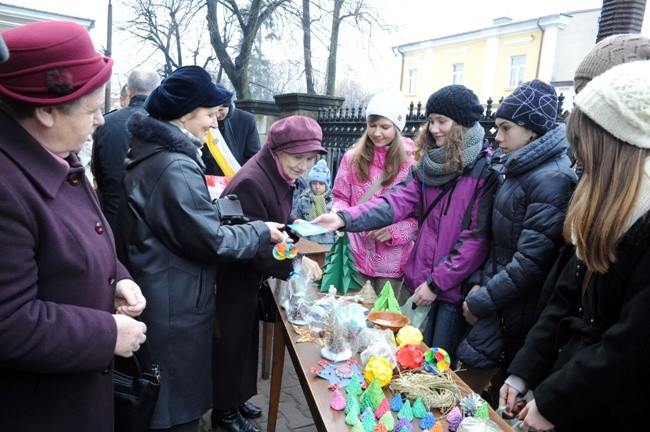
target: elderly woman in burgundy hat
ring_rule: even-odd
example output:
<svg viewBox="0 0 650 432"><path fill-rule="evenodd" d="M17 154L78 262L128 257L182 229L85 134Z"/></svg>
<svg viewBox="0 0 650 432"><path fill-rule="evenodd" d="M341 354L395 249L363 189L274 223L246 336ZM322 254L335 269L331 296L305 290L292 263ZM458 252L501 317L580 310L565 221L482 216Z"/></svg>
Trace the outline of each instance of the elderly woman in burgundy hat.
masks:
<svg viewBox="0 0 650 432"><path fill-rule="evenodd" d="M72 22L39 22L8 30L2 33L10 52L10 59L0 66L0 186L3 194L0 203L0 401L0 430L43 431L113 431L112 361L114 355L131 356L145 339L146 325L131 318L140 314L145 306L145 299L125 268L117 260L112 233L76 154L89 138L94 127L103 124L104 85L111 77L112 60L97 53L85 28Z"/></svg>
<svg viewBox="0 0 650 432"><path fill-rule="evenodd" d="M263 277L270 276L286 280L293 269L291 260L278 261L272 258L272 245L260 249L253 260L220 266L217 278L217 309L218 333L213 344L213 401L212 422L213 428L220 427L232 432L255 432L260 430L244 419L261 416L261 409L246 401L256 394L259 326L257 315L259 285ZM328 152L321 146L322 136L321 128L315 120L304 116L291 116L274 123L269 129L266 143L259 152L240 169L224 191L224 195L233 193L239 196L245 215L252 220L271 220L283 223L291 223L292 198L296 180L311 168L317 156ZM302 257L302 271L320 280L322 272L317 263L306 257Z"/></svg>
<svg viewBox="0 0 650 432"><path fill-rule="evenodd" d="M218 212L209 195L200 151L209 128L216 127L219 106L232 98L232 93L215 85L207 72L199 66L186 66L173 71L146 99L144 107L148 114L134 113L127 124L132 140L126 159L117 237L119 257L139 284L148 300L148 307L142 317L149 330L148 347L162 370L161 391L150 427L154 430L197 431L200 417L210 408L211 392L210 366L211 346L215 309L215 281L218 262L253 258L258 251L273 247L269 240L282 241L288 236L278 230L281 224L259 221L233 226L221 226Z"/></svg>

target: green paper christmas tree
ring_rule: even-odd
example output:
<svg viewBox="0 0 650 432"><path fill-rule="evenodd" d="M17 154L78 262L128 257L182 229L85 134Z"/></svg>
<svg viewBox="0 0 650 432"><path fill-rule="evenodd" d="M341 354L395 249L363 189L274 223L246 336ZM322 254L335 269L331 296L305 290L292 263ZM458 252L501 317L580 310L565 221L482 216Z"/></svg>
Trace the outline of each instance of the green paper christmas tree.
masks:
<svg viewBox="0 0 650 432"><path fill-rule="evenodd" d="M327 292L332 284L341 294L345 295L349 289L360 289L362 285L359 279L359 273L356 267L356 262L353 256L348 235L345 232L344 235L338 238L327 255L325 260L325 264L323 274L321 281L321 292Z"/></svg>
<svg viewBox="0 0 650 432"><path fill-rule="evenodd" d="M390 282L386 282L373 306L372 311L389 311L397 313L401 313L400 307Z"/></svg>
<svg viewBox="0 0 650 432"><path fill-rule="evenodd" d="M486 420L489 419L488 403L484 403L479 406L479 407L473 417L478 419L482 419Z"/></svg>
<svg viewBox="0 0 650 432"><path fill-rule="evenodd" d="M424 417L427 412L427 410L421 399L421 398L418 397L413 404L412 408L413 416L420 419Z"/></svg>
<svg viewBox="0 0 650 432"><path fill-rule="evenodd" d="M395 427L395 420L392 415L393 414L389 411L385 413L384 413L379 420L379 422L385 425L388 431L393 431Z"/></svg>
<svg viewBox="0 0 650 432"><path fill-rule="evenodd" d="M359 375L355 374L351 377L350 381L346 387L346 394L349 395L358 396L363 392L362 388L360 384Z"/></svg>
<svg viewBox="0 0 650 432"><path fill-rule="evenodd" d="M357 419L356 423L355 423L350 432L365 432L365 430L361 422Z"/></svg>
<svg viewBox="0 0 650 432"><path fill-rule="evenodd" d="M363 401L364 394L369 398L372 405L373 411L376 410L381 402L385 397L382 389L380 385L378 380L374 379L370 384L361 397Z"/></svg>
<svg viewBox="0 0 650 432"><path fill-rule="evenodd" d="M362 424L365 432L372 432L376 425L376 421L373 413L371 411L369 414L365 415L361 421Z"/></svg>
<svg viewBox="0 0 650 432"><path fill-rule="evenodd" d="M371 396L369 392L364 392L361 396L360 401L361 409L365 411L368 407L369 408L374 412L375 407L374 409L373 401Z"/></svg>
<svg viewBox="0 0 650 432"><path fill-rule="evenodd" d="M409 420L407 421L412 421L414 417L412 410L411 405L409 400L406 400L397 415L398 420L399 419L403 419L405 418Z"/></svg>
<svg viewBox="0 0 650 432"><path fill-rule="evenodd" d="M353 410L347 413L345 419L345 423L351 426L353 426L358 423L360 424L360 422L358 418L358 408L355 410Z"/></svg>
<svg viewBox="0 0 650 432"><path fill-rule="evenodd" d="M345 398L346 402L346 407L345 405L344 412L347 414L352 411L356 411L356 415L359 415L360 411L360 406L358 400L356 396L352 394L347 394Z"/></svg>

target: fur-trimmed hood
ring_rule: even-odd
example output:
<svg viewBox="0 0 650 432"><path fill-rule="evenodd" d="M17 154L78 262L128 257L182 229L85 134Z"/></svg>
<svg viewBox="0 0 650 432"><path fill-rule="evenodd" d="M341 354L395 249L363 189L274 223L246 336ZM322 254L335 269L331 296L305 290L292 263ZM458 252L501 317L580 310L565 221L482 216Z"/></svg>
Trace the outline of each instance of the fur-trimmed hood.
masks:
<svg viewBox="0 0 650 432"><path fill-rule="evenodd" d="M200 157L199 148L199 140L193 142L192 138L182 132L180 128L167 122L152 118L144 113L137 112L132 115L127 124L127 128L132 137L131 142L131 147L126 155L125 163L127 169L143 160L148 158L157 153L166 151L171 152L182 153L188 156L195 161L202 169L206 169Z"/></svg>

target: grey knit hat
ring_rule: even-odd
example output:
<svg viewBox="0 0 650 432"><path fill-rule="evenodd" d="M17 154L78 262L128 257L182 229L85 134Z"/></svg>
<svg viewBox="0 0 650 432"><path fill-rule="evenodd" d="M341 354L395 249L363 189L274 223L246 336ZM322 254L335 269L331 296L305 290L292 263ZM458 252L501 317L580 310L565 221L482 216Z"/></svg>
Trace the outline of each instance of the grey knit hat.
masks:
<svg viewBox="0 0 650 432"><path fill-rule="evenodd" d="M633 61L644 60L650 59L650 39L638 34L625 34L621 35L613 35L601 41L585 56L575 72L574 81L574 87L577 94L590 80L616 65Z"/></svg>

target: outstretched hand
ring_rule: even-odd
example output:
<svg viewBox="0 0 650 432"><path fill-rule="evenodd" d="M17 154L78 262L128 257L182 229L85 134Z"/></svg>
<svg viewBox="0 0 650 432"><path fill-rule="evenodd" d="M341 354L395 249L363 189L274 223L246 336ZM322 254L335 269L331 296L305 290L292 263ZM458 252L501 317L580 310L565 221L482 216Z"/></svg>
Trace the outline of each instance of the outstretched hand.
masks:
<svg viewBox="0 0 650 432"><path fill-rule="evenodd" d="M338 214L334 213L327 213L319 216L311 221L311 222L324 228L331 232L336 230L344 226L344 221Z"/></svg>
<svg viewBox="0 0 650 432"><path fill-rule="evenodd" d="M284 228L284 225L279 223L273 222L265 222L270 231L271 236L271 240L276 243L287 242L291 242L292 240L289 236L285 231L280 231L280 228Z"/></svg>

